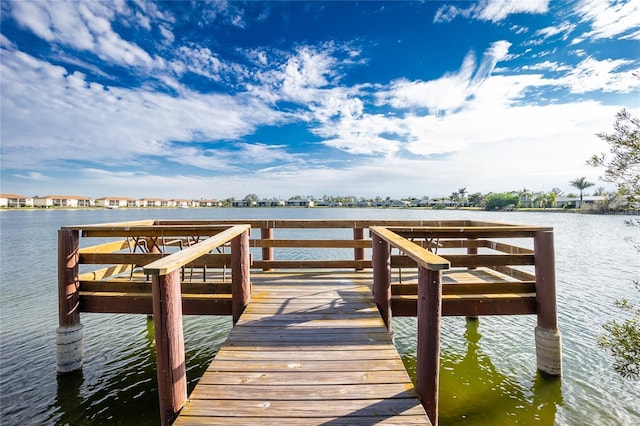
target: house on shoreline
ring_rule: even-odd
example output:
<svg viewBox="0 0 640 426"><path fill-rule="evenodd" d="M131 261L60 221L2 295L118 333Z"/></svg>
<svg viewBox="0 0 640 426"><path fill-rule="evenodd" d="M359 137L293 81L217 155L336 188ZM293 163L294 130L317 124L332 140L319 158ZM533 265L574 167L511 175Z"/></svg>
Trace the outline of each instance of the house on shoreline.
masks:
<svg viewBox="0 0 640 426"><path fill-rule="evenodd" d="M15 194L0 194L0 208L16 208L33 207L34 199L31 197Z"/></svg>
<svg viewBox="0 0 640 426"><path fill-rule="evenodd" d="M95 200L95 207L111 208L132 207L138 207L138 203L137 203L136 199L128 197L104 197Z"/></svg>
<svg viewBox="0 0 640 426"><path fill-rule="evenodd" d="M34 197L33 202L33 206L42 208L57 207L68 208L89 207L93 207L95 204L94 200L89 197L69 195L47 195L49 196L38 197Z"/></svg>

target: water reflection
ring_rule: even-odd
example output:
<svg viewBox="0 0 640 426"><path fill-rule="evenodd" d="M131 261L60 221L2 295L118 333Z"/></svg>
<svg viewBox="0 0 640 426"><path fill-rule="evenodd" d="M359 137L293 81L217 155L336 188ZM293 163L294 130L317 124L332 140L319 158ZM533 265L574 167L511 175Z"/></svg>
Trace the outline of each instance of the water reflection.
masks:
<svg viewBox="0 0 640 426"><path fill-rule="evenodd" d="M439 407L439 422L440 426L455 425L520 425L525 424L554 425L558 407L562 405L561 379L545 376L538 373L527 383L522 381L522 375L500 371L495 367L490 358L483 350L481 342L480 324L481 320L467 319L464 336L466 350L452 351L442 351L441 358ZM403 357L410 373L415 374L415 354L403 353ZM403 351L403 343L399 342L399 350ZM405 333L412 333L405 329Z"/></svg>

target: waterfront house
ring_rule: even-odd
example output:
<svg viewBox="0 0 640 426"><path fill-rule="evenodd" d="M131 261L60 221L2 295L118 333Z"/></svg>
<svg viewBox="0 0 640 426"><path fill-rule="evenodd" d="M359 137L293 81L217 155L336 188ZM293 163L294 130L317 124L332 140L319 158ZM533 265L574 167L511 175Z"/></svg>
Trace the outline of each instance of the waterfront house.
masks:
<svg viewBox="0 0 640 426"><path fill-rule="evenodd" d="M169 207L169 201L165 199L159 198L145 198L137 200L137 206L142 207Z"/></svg>
<svg viewBox="0 0 640 426"><path fill-rule="evenodd" d="M195 202L198 207L220 207L222 206L222 202L218 200L214 199L200 199Z"/></svg>
<svg viewBox="0 0 640 426"><path fill-rule="evenodd" d="M33 207L33 197L15 194L0 194L0 208L12 208L29 207Z"/></svg>
<svg viewBox="0 0 640 426"><path fill-rule="evenodd" d="M312 207L314 206L314 202L312 200L308 199L290 199L286 201L286 206L289 207Z"/></svg>
<svg viewBox="0 0 640 426"><path fill-rule="evenodd" d="M137 201L133 198L127 197L104 197L95 200L95 205L98 207L110 208L129 207L138 207Z"/></svg>
<svg viewBox="0 0 640 426"><path fill-rule="evenodd" d="M232 207L255 207L257 204L257 202L253 200L245 199L241 199L239 200L233 200L232 203Z"/></svg>
<svg viewBox="0 0 640 426"><path fill-rule="evenodd" d="M282 200L276 199L263 199L258 201L258 207L284 207L286 203Z"/></svg>
<svg viewBox="0 0 640 426"><path fill-rule="evenodd" d="M67 195L47 195L49 196L38 197L34 197L33 202L34 207L48 208L53 207L71 208L86 207L92 207L95 201L90 198L91 197Z"/></svg>
<svg viewBox="0 0 640 426"><path fill-rule="evenodd" d="M175 207L184 208L197 206L197 204L194 205L194 201L185 199L172 199L168 200L168 207Z"/></svg>
<svg viewBox="0 0 640 426"><path fill-rule="evenodd" d="M560 196L556 198L556 206L559 208L580 208L580 198L577 196ZM598 203L605 203L609 197L605 196L588 196L584 195L582 201L584 206L594 206Z"/></svg>

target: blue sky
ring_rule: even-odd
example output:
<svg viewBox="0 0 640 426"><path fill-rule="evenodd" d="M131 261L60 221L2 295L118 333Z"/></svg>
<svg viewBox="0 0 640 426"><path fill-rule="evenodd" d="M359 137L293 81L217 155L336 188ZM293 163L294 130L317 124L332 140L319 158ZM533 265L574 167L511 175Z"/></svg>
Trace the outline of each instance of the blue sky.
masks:
<svg viewBox="0 0 640 426"><path fill-rule="evenodd" d="M295 195L416 196L445 196L466 186L468 193L528 189L538 191L558 187L570 193L569 181L581 176L606 187L597 180L602 171L584 164L591 155L608 149L595 133L612 131L615 113L623 107L640 117L640 67L640 0L541 1L537 0L308 2L134 1L84 2L1 0L1 192L34 196L51 194L179 198L241 198L251 192L263 197L287 197Z"/></svg>

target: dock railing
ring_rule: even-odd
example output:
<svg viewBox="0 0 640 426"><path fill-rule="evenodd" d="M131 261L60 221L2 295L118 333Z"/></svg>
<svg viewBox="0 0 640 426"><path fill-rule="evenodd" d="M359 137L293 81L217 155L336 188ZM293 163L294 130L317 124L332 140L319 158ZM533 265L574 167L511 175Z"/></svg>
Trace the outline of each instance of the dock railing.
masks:
<svg viewBox="0 0 640 426"><path fill-rule="evenodd" d="M375 300L385 324L391 330L392 316L424 316L425 331L418 330L418 354L433 354L439 331L435 324L440 315L480 316L485 315L537 315L538 324L535 330L537 365L540 371L558 377L561 373L561 345L557 322L553 228L464 220L429 221L409 220L152 220L62 227L59 232L59 328L57 334L58 371L62 374L82 368L82 328L79 312L152 314L159 321L178 312L162 312L162 306L156 306L156 299L171 299L181 315L232 315L236 321L250 298L249 270L262 273L312 270L373 272L372 286ZM433 377L421 378L418 372L418 388L422 395L435 395L436 402L424 401L430 415L437 414L437 393L425 389L438 385ZM430 358L417 366L435 366L438 358ZM250 228L261 230L250 239ZM156 323L156 333L164 325ZM226 277L231 269L231 283Z"/></svg>
<svg viewBox="0 0 640 426"><path fill-rule="evenodd" d="M112 271L129 272L140 260L161 257L143 267L144 276L151 277L152 309L155 333L157 374L161 419L163 425L171 424L187 400L187 384L182 315L182 271L186 265L195 265L212 251L229 243L231 247L230 261L231 271L231 307L234 324L238 319L251 298L250 277L249 225L217 226L217 230L208 225L206 232L201 228L179 226L162 228L161 232L144 224L131 224L123 227L93 229L89 225L83 229L83 235L100 236L126 236L128 240L104 244L81 250L78 245L78 230L62 229L59 235L61 253L66 252L66 256L61 256L60 292L61 308L61 323L57 334L69 337L69 328L82 330L79 321L79 291L71 291L80 288L79 264L84 255L93 262L102 263L118 261L133 262L127 267L118 266ZM168 242L159 243L160 239L171 238L170 246L185 234L201 236L215 234L188 247L172 253L163 257L161 250ZM108 250L134 247L143 240L146 253L112 254ZM82 360L82 353L69 357L71 348L66 344L64 369L76 370L69 364L69 360ZM92 272L88 274L107 276L109 267L106 271Z"/></svg>
<svg viewBox="0 0 640 426"><path fill-rule="evenodd" d="M417 316L417 354L416 389L422 400L423 405L432 424L438 425L440 331L442 310L442 270L450 269L450 262L386 228L375 226L370 228L373 252L373 273L374 277L373 288L374 297L387 328L391 330L391 248L398 249L418 265Z"/></svg>

